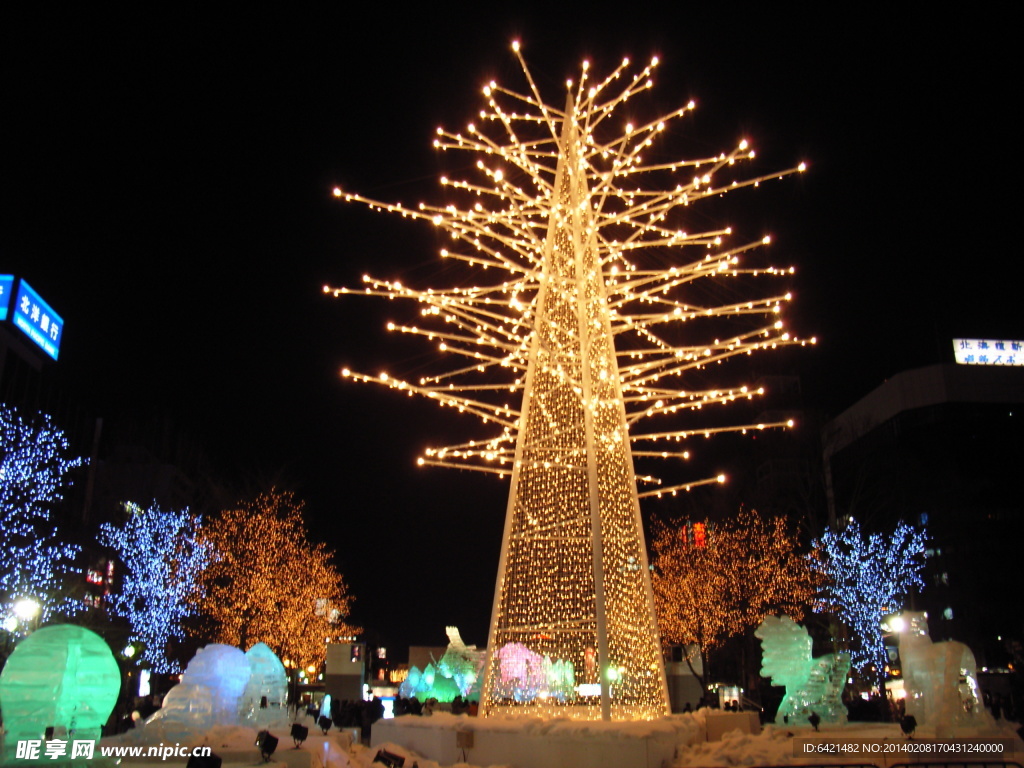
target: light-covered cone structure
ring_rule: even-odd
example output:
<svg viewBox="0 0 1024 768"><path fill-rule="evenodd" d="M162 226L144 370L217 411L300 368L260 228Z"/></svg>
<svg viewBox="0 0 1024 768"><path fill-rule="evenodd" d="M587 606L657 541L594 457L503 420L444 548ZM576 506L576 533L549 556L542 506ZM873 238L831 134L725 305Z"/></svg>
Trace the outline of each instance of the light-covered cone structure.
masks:
<svg viewBox="0 0 1024 768"><path fill-rule="evenodd" d="M605 719L649 719L668 713L668 699L639 510L640 497L668 495L725 479L722 475L669 485L653 474L634 475L633 457L675 460L689 458L680 442L717 433L790 426L792 421L721 426L689 425L695 411L756 397L764 391L741 385L709 387L701 369L759 350L804 343L782 328L781 306L792 297L784 291L750 292L748 282L793 274L764 262L741 267L740 259L770 239L726 246L728 226L693 232L682 212L693 203L805 169L803 165L762 176L738 177L734 167L754 157L745 139L728 152L687 160L659 156L655 143L666 127L695 107L692 102L656 119L633 123L631 99L651 88L656 59L634 73L626 59L605 78L592 78L587 61L556 107L544 100L515 43L526 84L512 88L492 82L483 88L486 106L463 131L437 130L436 148L475 154L474 178L441 180L460 204L402 206L335 189L335 196L400 216L430 221L451 237L441 256L467 266L454 288L418 288L365 275L363 290L324 287L326 292L408 299L420 304L421 323L388 323L388 329L436 342L444 364L419 368L416 378L342 370L348 380L378 383L479 418L495 430L493 437L426 451L419 464L479 470L511 479L481 702L482 715L507 712ZM661 420L661 427L647 431L636 428L643 419Z"/></svg>

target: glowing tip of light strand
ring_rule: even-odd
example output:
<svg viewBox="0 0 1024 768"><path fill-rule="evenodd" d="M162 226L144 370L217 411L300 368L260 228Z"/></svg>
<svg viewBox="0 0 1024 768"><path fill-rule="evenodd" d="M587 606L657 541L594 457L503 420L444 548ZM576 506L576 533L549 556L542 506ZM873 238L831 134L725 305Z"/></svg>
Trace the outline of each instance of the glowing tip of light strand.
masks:
<svg viewBox="0 0 1024 768"><path fill-rule="evenodd" d="M583 60L582 65L582 69L585 71L589 69L589 61L587 60Z"/></svg>
<svg viewBox="0 0 1024 768"><path fill-rule="evenodd" d="M651 65L656 67L659 63L659 58L658 56L654 56L651 60Z"/></svg>
<svg viewBox="0 0 1024 768"><path fill-rule="evenodd" d="M341 372L342 376L347 378L350 374L350 369L346 368L343 368Z"/></svg>
<svg viewBox="0 0 1024 768"><path fill-rule="evenodd" d="M340 197L342 194L342 190L338 187L334 187L333 191L333 195L336 197Z"/></svg>
<svg viewBox="0 0 1024 768"><path fill-rule="evenodd" d="M726 475L722 474L719 474L716 479L718 483L725 483L726 479Z"/></svg>
<svg viewBox="0 0 1024 768"><path fill-rule="evenodd" d="M771 240L771 235L767 235L763 237L762 242L764 245L770 244Z"/></svg>
<svg viewBox="0 0 1024 768"><path fill-rule="evenodd" d="M741 140L741 141L739 145L739 149L742 150L746 150L748 146L748 141L745 139Z"/></svg>
<svg viewBox="0 0 1024 768"><path fill-rule="evenodd" d="M511 45L513 51L518 52L520 49L520 41L518 40L513 40Z"/></svg>
<svg viewBox="0 0 1024 768"><path fill-rule="evenodd" d="M805 162L801 162L798 166L798 172L802 172L806 171L807 167L807 163Z"/></svg>
<svg viewBox="0 0 1024 768"><path fill-rule="evenodd" d="M787 426L791 428L795 425L795 421L791 419L787 421Z"/></svg>

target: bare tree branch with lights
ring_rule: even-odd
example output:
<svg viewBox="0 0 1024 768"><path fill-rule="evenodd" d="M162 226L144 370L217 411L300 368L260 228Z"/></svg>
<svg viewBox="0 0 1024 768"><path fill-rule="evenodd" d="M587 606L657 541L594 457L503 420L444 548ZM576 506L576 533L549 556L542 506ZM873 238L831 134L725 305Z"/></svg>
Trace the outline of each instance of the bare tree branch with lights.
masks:
<svg viewBox="0 0 1024 768"><path fill-rule="evenodd" d="M675 483L634 471L633 457L683 459L690 438L788 425L784 423L712 425L685 419L697 411L763 394L750 386L707 387L690 380L710 366L762 350L803 343L784 329L780 311L792 296L780 286L747 293L750 283L786 279L793 269L743 263L767 238L731 244L729 227L690 232L682 214L696 203L805 169L802 165L780 172L744 177L737 170L755 155L745 140L727 152L689 160L659 157L655 143L670 125L695 109L692 102L662 117L636 122L625 118L625 105L648 90L658 59L632 73L627 59L605 78L594 78L586 61L578 81L568 81L562 109L544 100L515 43L525 82L517 89L491 82L482 89L486 105L462 133L438 128L435 147L475 155L475 177L440 181L458 203L404 207L336 189L335 196L390 213L430 222L451 236L441 258L460 263L480 281L451 288L419 288L365 275L363 289L325 288L325 292L411 300L420 306L420 322L390 323L388 329L432 341L443 354L437 368L414 378L342 370L348 380L379 383L475 416L495 429L491 437L426 450L419 464L473 469L512 478L494 606L482 703L483 713L518 712L624 719L657 717L669 709L638 501L725 480L720 476ZM519 701L500 696L498 650L508 646L572 665L579 685L572 699L539 690ZM728 296L701 288L732 280Z"/></svg>

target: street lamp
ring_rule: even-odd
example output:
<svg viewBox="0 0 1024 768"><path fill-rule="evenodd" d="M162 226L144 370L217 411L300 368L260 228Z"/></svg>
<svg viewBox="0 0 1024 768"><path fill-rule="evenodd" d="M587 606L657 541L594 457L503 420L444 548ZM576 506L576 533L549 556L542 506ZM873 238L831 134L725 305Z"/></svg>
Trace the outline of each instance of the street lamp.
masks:
<svg viewBox="0 0 1024 768"><path fill-rule="evenodd" d="M12 633L19 630L24 634L31 632L41 613L41 604L33 598L25 597L15 601L12 606L13 613L7 617L4 623L5 629Z"/></svg>
<svg viewBox="0 0 1024 768"><path fill-rule="evenodd" d="M14 613L22 622L27 623L38 617L41 611L40 603L32 598L21 598L13 604Z"/></svg>

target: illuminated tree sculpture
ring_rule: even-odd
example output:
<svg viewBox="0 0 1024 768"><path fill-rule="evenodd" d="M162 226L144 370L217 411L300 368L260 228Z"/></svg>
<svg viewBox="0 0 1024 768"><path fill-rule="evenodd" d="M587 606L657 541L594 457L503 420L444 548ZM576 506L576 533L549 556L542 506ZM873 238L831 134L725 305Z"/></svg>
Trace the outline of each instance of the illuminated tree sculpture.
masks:
<svg viewBox="0 0 1024 768"><path fill-rule="evenodd" d="M886 614L901 610L911 589L924 586L920 574L923 569L927 542L927 532L900 522L891 534L866 534L853 518L841 532L828 530L818 543L822 557L811 561L827 580L820 596L826 608L834 610L838 616L853 632L859 642L852 649L853 667L868 675L874 665L874 678L883 678L888 659L883 640L882 619Z"/></svg>
<svg viewBox="0 0 1024 768"><path fill-rule="evenodd" d="M679 216L687 206L770 177L741 178L732 172L753 154L745 140L728 152L695 160L655 159L654 142L671 122L692 110L692 103L650 122L629 123L624 105L650 87L655 60L632 76L626 60L604 80L592 80L586 61L578 83L569 82L563 109L545 102L514 43L526 84L519 92L492 82L483 88L486 106L462 134L439 129L435 147L474 153L478 175L474 180L441 179L462 204L408 208L336 189L335 195L376 209L432 222L450 235L452 244L440 254L479 272L479 282L446 289L421 289L365 276L363 290L324 287L335 294L355 293L413 300L421 305L423 325L389 324L389 329L427 338L456 363L413 379L342 371L343 376L361 382L376 382L478 416L497 431L491 438L426 451L419 463L476 469L512 478L492 619L482 703L484 714L511 711L622 719L655 717L669 710L637 499L687 489L721 478L666 485L653 476L634 476L632 456L684 457L681 442L693 436L781 424L681 428L674 418L704 407L753 397L758 393L743 386L710 389L688 381L688 374L738 355L799 342L782 329L779 313L790 294L772 291L741 299L732 289L725 300L700 292L698 285L728 278L740 285L755 275L772 278L792 270L741 265L740 258L763 242L726 246L729 228L688 232ZM568 701L542 692L521 702L499 694L499 650L516 642L543 657L573 665L578 696ZM638 421L662 416L663 429L637 431ZM649 489L638 494L637 479Z"/></svg>
<svg viewBox="0 0 1024 768"><path fill-rule="evenodd" d="M60 503L70 482L69 472L83 463L83 459L69 456L69 444L62 430L45 414L24 415L5 405L0 405L0 547L4 554L0 564L0 590L8 620L13 620L12 607L19 600L34 600L40 607L39 621L45 622L54 611L74 612L81 605L67 598L65 578L72 570L72 563L79 550L77 546L61 542L50 517L53 507Z"/></svg>
<svg viewBox="0 0 1024 768"><path fill-rule="evenodd" d="M811 605L820 581L799 544L795 530L781 517L766 518L754 510L743 510L735 517L713 525L705 521L672 523L656 519L653 534L653 589L662 638L668 644L690 646L702 656L703 684L708 682L708 654L729 638L756 626L768 615L785 614L799 620ZM691 656L685 658L696 677Z"/></svg>
<svg viewBox="0 0 1024 768"><path fill-rule="evenodd" d="M213 549L213 562L203 572L204 595L200 601L200 610L209 621L209 633L212 640L247 650L260 641L266 644L292 669L321 664L325 660L326 639L353 635L357 631L345 623L351 600L342 577L330 562L334 555L321 544L310 544L302 514L303 504L290 493L273 490L235 508L223 511L204 526L203 537Z"/></svg>
<svg viewBox="0 0 1024 768"><path fill-rule="evenodd" d="M150 664L153 671L160 674L178 673L182 670L177 660L170 656L170 640L184 638L183 621L196 613L195 604L202 594L201 575L211 560L211 547L200 538L199 518L188 511L161 511L155 504L146 510L133 503L125 503L128 520L121 527L106 523L101 527L99 543L113 548L124 565L123 591L111 597L113 609L131 623L131 641L143 644L142 659Z"/></svg>

